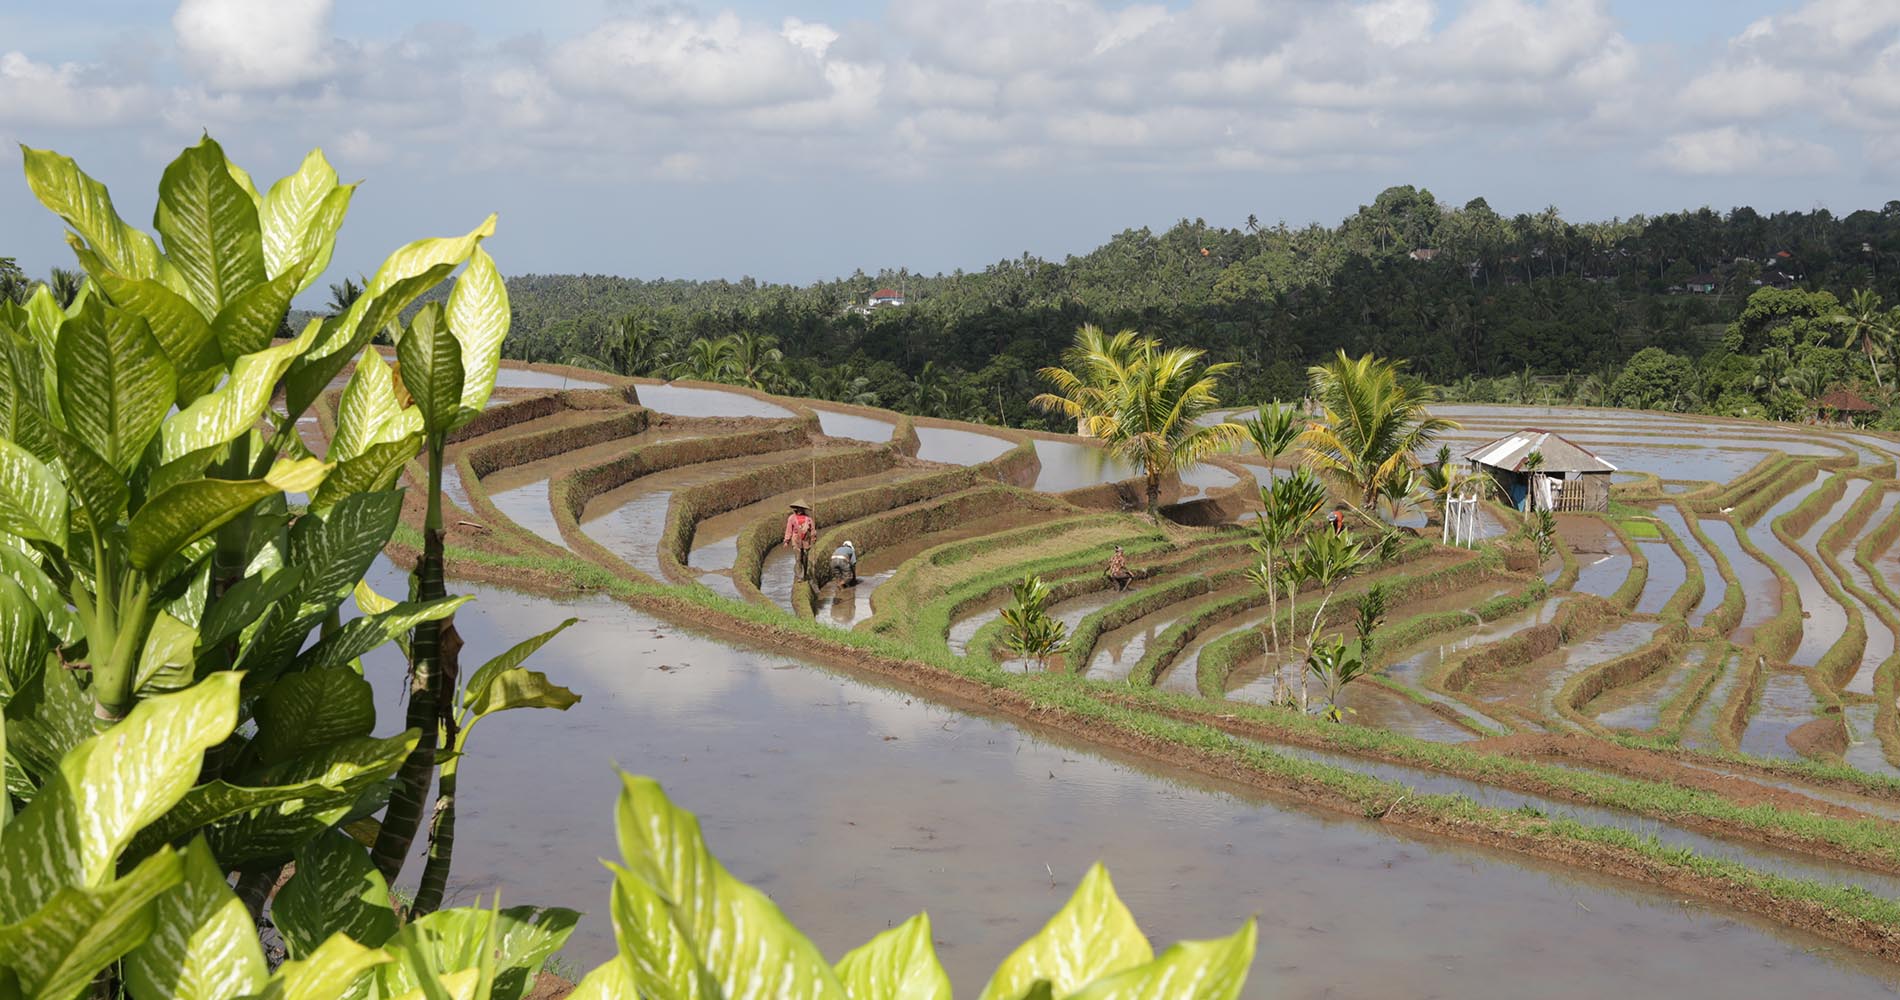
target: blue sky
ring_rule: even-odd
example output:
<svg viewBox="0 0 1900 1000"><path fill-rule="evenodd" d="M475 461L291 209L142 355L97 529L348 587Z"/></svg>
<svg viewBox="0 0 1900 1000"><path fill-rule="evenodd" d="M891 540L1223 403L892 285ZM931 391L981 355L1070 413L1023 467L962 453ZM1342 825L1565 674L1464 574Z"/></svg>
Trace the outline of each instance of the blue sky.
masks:
<svg viewBox="0 0 1900 1000"><path fill-rule="evenodd" d="M969 270L1026 252L1052 257L1089 250L1120 229L1191 218L1334 223L1389 184L1420 183L1452 203L1481 195L1502 212L1558 207L1573 220L1746 203L1765 210L1880 207L1900 188L1900 2L1881 0L1211 0L1155 4L1077 0L929 0L699 3L308 0L76 0L0 11L0 140L67 151L112 188L126 217L147 223L162 165L207 129L262 181L283 174L319 145L347 178L364 179L331 276L368 271L393 247L414 237L464 231L490 210L502 215L491 249L507 272L583 271L645 277L742 277L803 282L862 269ZM0 249L36 273L68 261L59 226L9 173L0 174Z"/></svg>

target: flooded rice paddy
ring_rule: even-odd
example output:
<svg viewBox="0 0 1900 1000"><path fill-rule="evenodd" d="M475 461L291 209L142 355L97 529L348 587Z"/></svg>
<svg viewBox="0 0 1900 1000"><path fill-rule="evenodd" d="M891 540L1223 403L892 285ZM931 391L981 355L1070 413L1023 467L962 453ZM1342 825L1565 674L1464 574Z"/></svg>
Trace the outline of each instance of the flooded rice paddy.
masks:
<svg viewBox="0 0 1900 1000"><path fill-rule="evenodd" d="M819 419L822 432L828 436L853 439L873 443L882 443L890 440L897 426L893 422L857 414L820 408L812 407Z"/></svg>
<svg viewBox="0 0 1900 1000"><path fill-rule="evenodd" d="M640 384L636 390L641 405L658 412L676 416L695 417L755 417L784 418L793 416L791 411L779 405L739 392L669 384Z"/></svg>
<svg viewBox="0 0 1900 1000"><path fill-rule="evenodd" d="M1127 480L1137 476L1140 472L1136 467L1094 445L1076 441L1059 441L1036 439L1034 445L1041 467L1033 487L1037 491L1057 493Z"/></svg>
<svg viewBox="0 0 1900 1000"><path fill-rule="evenodd" d="M996 963L1061 905L1088 859L1102 858L1144 930L1157 941L1217 936L1255 912L1262 917L1260 948L1246 996L1582 996L1616 989L1640 995L1887 995L1893 971L1744 918L1684 905L1666 894L1414 836L1362 820L1320 814L1195 778L1131 764L770 653L714 642L607 602L559 603L467 586L478 598L457 620L471 650L501 649L572 614L586 620L537 654L534 665L585 697L568 713L515 713L484 728L462 765L455 902L500 891L505 901L571 905L587 913L565 954L583 968L613 954L603 857L613 855L614 765L657 776L681 804L697 812L713 849L737 875L766 891L833 958L914 911L930 910L942 958L959 990L975 991ZM399 725L399 705L381 704L385 732ZM401 664L382 659L368 669L393 678Z"/></svg>
<svg viewBox="0 0 1900 1000"><path fill-rule="evenodd" d="M989 434L941 427L920 425L915 428L920 444L917 456L920 460L955 465L974 465L989 461L1011 450L1015 445L1009 440Z"/></svg>

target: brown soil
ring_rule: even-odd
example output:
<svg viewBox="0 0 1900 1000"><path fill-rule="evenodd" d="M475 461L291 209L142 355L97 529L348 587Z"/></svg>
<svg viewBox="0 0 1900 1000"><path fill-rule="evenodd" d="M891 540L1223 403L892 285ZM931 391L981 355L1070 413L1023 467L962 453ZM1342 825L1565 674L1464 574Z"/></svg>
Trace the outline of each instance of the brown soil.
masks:
<svg viewBox="0 0 1900 1000"><path fill-rule="evenodd" d="M1841 719L1837 713L1802 724L1787 735L1787 741L1800 755L1807 758L1839 761L1848 747L1848 735Z"/></svg>
<svg viewBox="0 0 1900 1000"><path fill-rule="evenodd" d="M1561 514L1557 518L1558 536L1573 553L1605 555L1622 553L1623 549L1613 532L1606 523L1595 517Z"/></svg>
<svg viewBox="0 0 1900 1000"><path fill-rule="evenodd" d="M552 973L544 972L538 976L532 989L524 1000L562 1000L574 991L576 984Z"/></svg>

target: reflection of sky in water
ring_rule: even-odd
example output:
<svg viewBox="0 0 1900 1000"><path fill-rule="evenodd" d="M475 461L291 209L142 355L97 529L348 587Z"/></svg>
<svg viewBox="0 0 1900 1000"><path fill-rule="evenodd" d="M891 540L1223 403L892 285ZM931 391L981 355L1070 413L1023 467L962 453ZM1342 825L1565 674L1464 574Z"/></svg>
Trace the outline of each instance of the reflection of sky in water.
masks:
<svg viewBox="0 0 1900 1000"><path fill-rule="evenodd" d="M1140 474L1135 466L1092 445L1079 442L1040 440L1033 441L1041 467L1033 488L1045 492L1061 492L1130 479Z"/></svg>
<svg viewBox="0 0 1900 1000"><path fill-rule="evenodd" d="M698 812L711 846L736 875L767 891L832 959L912 913L929 908L943 960L961 991L976 991L996 964L1060 906L1091 859L1104 859L1144 931L1159 942L1223 935L1257 912L1263 925L1246 996L1546 996L1553 981L1591 994L1618 989L1641 995L1886 995L1878 977L1893 973L1722 913L1682 907L1666 895L1404 836L1363 820L1291 810L1173 780L898 693L850 681L769 653L730 647L603 601L559 604L466 585L479 599L458 617L467 667L571 614L587 619L540 651L529 665L584 696L570 712L519 711L485 721L472 736L459 787L461 808L452 903L501 890L504 902L570 905L587 912L567 954L584 969L612 955L607 873L596 859L613 856L614 763L658 777L682 805ZM380 654L368 668L380 686L381 733L397 728L400 663ZM400 594L401 582L379 572L378 589Z"/></svg>
<svg viewBox="0 0 1900 1000"><path fill-rule="evenodd" d="M779 418L792 416L791 410L742 393L722 390L666 384L639 384L636 391L641 405L658 412L672 415L692 417L764 417Z"/></svg>
<svg viewBox="0 0 1900 1000"><path fill-rule="evenodd" d="M819 419L822 432L831 437L849 438L874 443L888 442L895 430L895 423L851 413L823 409L812 406Z"/></svg>
<svg viewBox="0 0 1900 1000"><path fill-rule="evenodd" d="M949 428L919 425L915 428L920 444L917 456L920 460L958 465L974 465L994 459L1016 446L1008 440L988 434Z"/></svg>

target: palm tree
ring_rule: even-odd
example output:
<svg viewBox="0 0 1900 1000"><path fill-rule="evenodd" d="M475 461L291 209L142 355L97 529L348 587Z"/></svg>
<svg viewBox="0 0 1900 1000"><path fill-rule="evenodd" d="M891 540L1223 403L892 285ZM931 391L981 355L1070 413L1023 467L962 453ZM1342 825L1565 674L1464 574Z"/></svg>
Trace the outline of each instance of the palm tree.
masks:
<svg viewBox="0 0 1900 1000"><path fill-rule="evenodd" d="M1886 355L1894 333L1890 318L1884 310L1884 303L1879 295L1868 289L1861 289L1854 292L1844 311L1832 317L1832 322L1843 330L1845 347L1851 349L1858 347L1864 354L1874 377L1877 387L1883 388L1876 359Z"/></svg>
<svg viewBox="0 0 1900 1000"><path fill-rule="evenodd" d="M784 356L776 337L748 331L732 339L733 346L732 375L737 383L758 390L766 390L779 384L784 378Z"/></svg>
<svg viewBox="0 0 1900 1000"><path fill-rule="evenodd" d="M334 317L346 314L362 294L367 280L360 284L346 276L341 283L330 284L331 298L327 311L329 316Z"/></svg>
<svg viewBox="0 0 1900 1000"><path fill-rule="evenodd" d="M82 272L55 267L51 269L47 285L50 292L62 309L69 308L79 296L87 281L86 277Z"/></svg>
<svg viewBox="0 0 1900 1000"><path fill-rule="evenodd" d="M1415 453L1441 432L1458 428L1457 423L1428 414L1429 390L1414 387L1400 378L1403 363L1378 358L1369 354L1353 360L1342 351L1331 362L1308 369L1313 394L1321 409L1321 420L1302 435L1301 445L1307 464L1359 499L1362 509L1371 509L1385 481L1416 464Z"/></svg>
<svg viewBox="0 0 1900 1000"><path fill-rule="evenodd" d="M1113 453L1142 469L1146 480L1146 509L1151 518L1158 517L1161 477L1184 471L1214 454L1239 445L1247 436L1242 425L1225 421L1204 426L1197 421L1220 405L1216 390L1221 376L1236 366L1232 363L1202 365L1203 350L1188 348L1163 349L1156 340L1125 331L1103 345L1098 356L1083 359L1099 367L1100 378L1082 379L1068 369L1045 369L1043 373L1063 394L1039 394L1031 403L1077 419L1083 434L1098 438ZM1077 350L1085 348L1090 327L1078 334Z"/></svg>
<svg viewBox="0 0 1900 1000"><path fill-rule="evenodd" d="M563 363L593 368L629 376L643 376L664 371L669 367L670 345L650 316L639 313L629 313L615 321L612 331L602 342L599 356L582 353L570 353L563 358Z"/></svg>
<svg viewBox="0 0 1900 1000"><path fill-rule="evenodd" d="M696 380L714 382L727 381L735 374L737 361L737 343L734 337L724 336L716 338L698 338L690 344L684 358L674 366L676 371Z"/></svg>
<svg viewBox="0 0 1900 1000"><path fill-rule="evenodd" d="M1077 331L1073 345L1064 351L1062 358L1065 367L1045 367L1038 373L1053 385L1057 391L1036 396L1032 404L1049 411L1062 413L1076 420L1079 434L1087 434L1085 420L1110 411L1112 394L1127 381L1129 368L1138 356L1155 346L1156 342L1131 330L1122 330L1111 337L1095 324L1084 324Z"/></svg>

